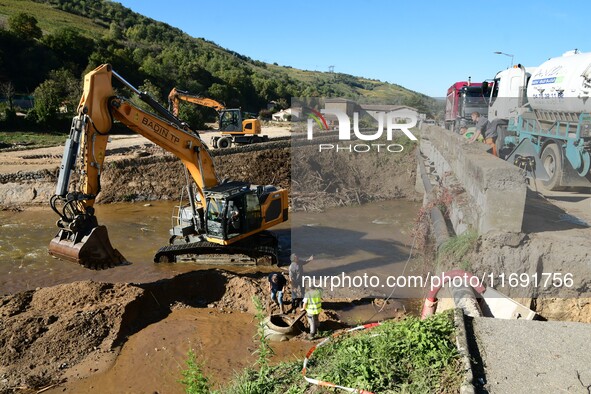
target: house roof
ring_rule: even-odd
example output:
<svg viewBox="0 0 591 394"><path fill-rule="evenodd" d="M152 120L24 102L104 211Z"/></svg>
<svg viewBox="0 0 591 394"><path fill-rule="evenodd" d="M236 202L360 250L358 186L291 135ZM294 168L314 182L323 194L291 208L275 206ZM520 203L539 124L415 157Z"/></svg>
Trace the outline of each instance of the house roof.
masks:
<svg viewBox="0 0 591 394"><path fill-rule="evenodd" d="M368 104L360 104L360 106L363 110L370 111L395 111L404 109L408 109L413 111L418 112L415 108L407 106L401 105L390 105Z"/></svg>

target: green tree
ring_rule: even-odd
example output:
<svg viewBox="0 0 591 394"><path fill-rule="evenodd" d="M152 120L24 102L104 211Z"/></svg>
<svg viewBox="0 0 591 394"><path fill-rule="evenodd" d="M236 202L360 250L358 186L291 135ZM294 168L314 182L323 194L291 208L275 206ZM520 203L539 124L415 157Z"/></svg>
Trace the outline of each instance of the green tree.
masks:
<svg viewBox="0 0 591 394"><path fill-rule="evenodd" d="M428 117L432 117L431 109L429 107L425 98L417 94L406 97L403 101L403 105L405 105L417 109L419 113L425 113Z"/></svg>
<svg viewBox="0 0 591 394"><path fill-rule="evenodd" d="M70 114L75 111L82 92L81 84L72 74L69 70L62 69L52 70L49 74L49 78L39 85L35 90L33 94L35 101L34 106L29 115L38 123L43 124L49 124L58 118L60 107L65 107Z"/></svg>
<svg viewBox="0 0 591 394"><path fill-rule="evenodd" d="M34 119L38 123L46 124L51 122L56 119L60 103L60 98L59 94L60 88L57 82L52 79L48 79L39 85L35 90L33 94L34 95L35 103L33 108L30 114Z"/></svg>
<svg viewBox="0 0 591 394"><path fill-rule="evenodd" d="M51 50L40 41L23 38L11 31L5 30L0 30L0 73L2 80L11 80L17 92L31 92L42 82L47 78L48 72L52 69L59 67L59 60Z"/></svg>
<svg viewBox="0 0 591 394"><path fill-rule="evenodd" d="M148 93L152 98L161 103L160 97L162 97L161 90L149 80L145 79L143 84L138 87L139 91ZM149 105L143 101L135 94L128 95L130 101L136 106L148 112L154 113L154 109Z"/></svg>
<svg viewBox="0 0 591 394"><path fill-rule="evenodd" d="M8 18L8 22L9 30L18 36L25 39L38 39L42 37L42 30L39 28L37 19L33 16L29 14L20 12L22 13L15 14Z"/></svg>
<svg viewBox="0 0 591 394"><path fill-rule="evenodd" d="M209 87L208 91L208 95L213 98L220 101L225 102L230 95L230 89L227 85L223 85L218 83L214 83Z"/></svg>
<svg viewBox="0 0 591 394"><path fill-rule="evenodd" d="M63 68L56 70L52 70L49 75L49 80L55 81L57 90L57 94L59 102L59 105L65 107L68 113L72 114L76 111L82 92L82 82L77 78L75 78L71 71Z"/></svg>
<svg viewBox="0 0 591 394"><path fill-rule="evenodd" d="M79 74L83 71L87 64L89 55L93 52L95 44L93 40L84 36L77 30L70 27L58 29L55 33L44 36L42 42L46 45L55 53L60 60L61 64L69 69L74 73Z"/></svg>
<svg viewBox="0 0 591 394"><path fill-rule="evenodd" d="M120 26L117 22L111 22L109 29L108 38L111 39L115 40L119 40L123 39L123 32Z"/></svg>
<svg viewBox="0 0 591 394"><path fill-rule="evenodd" d="M178 118L188 123L193 130L202 130L206 128L205 121L213 122L217 121L217 114L215 110L196 106L188 103L180 106Z"/></svg>

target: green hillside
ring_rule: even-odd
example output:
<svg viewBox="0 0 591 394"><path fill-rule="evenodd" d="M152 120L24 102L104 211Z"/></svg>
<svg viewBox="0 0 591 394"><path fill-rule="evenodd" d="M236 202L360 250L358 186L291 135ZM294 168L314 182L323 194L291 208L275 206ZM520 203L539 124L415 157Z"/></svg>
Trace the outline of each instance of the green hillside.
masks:
<svg viewBox="0 0 591 394"><path fill-rule="evenodd" d="M149 92L163 103L170 88L176 87L219 100L231 107L240 107L253 113L264 109L271 100L287 106L291 97L321 96L326 97L344 97L367 102L412 105L424 111L431 111L434 103L430 98L397 85L345 74L308 71L261 62L221 47L203 38L191 37L179 29L136 13L118 3L104 0L91 1L79 0L1 0L0 8L0 87L10 84L17 93L34 93L37 107L40 98L46 99L48 90L62 96L43 105L49 106L37 114L37 121L47 120L59 104L75 102L79 93L83 74L103 63L111 63L116 70L133 84ZM193 124L201 124L205 117L213 117L212 111L185 106L180 115ZM23 13L34 18L32 22L15 22ZM1 89L0 97L5 96L6 89Z"/></svg>
<svg viewBox="0 0 591 394"><path fill-rule="evenodd" d="M14 0L3 0L0 4L0 25L6 25L9 16L22 12L35 16L39 23L39 26L45 34L52 33L64 27L71 27L79 30L83 34L90 38L96 35L102 35L106 31L105 27L93 23L84 17L64 12L51 6L50 4L38 3L32 1Z"/></svg>

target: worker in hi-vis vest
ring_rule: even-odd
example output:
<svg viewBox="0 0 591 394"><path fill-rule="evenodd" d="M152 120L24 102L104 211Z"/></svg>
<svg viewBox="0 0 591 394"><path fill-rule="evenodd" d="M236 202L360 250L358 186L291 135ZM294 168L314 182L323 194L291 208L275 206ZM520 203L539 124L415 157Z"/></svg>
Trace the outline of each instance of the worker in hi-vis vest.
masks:
<svg viewBox="0 0 591 394"><path fill-rule="evenodd" d="M307 317L309 323L310 329L309 339L313 339L316 334L319 323L319 315L322 310L321 291L319 288L312 287L306 291L303 301L303 307L306 311Z"/></svg>

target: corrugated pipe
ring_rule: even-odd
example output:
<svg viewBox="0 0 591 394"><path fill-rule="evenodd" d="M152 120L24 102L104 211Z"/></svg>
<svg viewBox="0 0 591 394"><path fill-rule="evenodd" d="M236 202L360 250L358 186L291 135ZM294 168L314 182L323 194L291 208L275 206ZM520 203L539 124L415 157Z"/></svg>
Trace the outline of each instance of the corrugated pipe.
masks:
<svg viewBox="0 0 591 394"><path fill-rule="evenodd" d="M477 276L462 270L454 270L443 273L439 280L431 282L435 283L431 288L425 300L421 313L421 320L434 314L437 307L438 300L437 295L440 289L448 282L452 286L452 296L456 305L462 308L467 315L481 314L477 304L476 298L470 287L479 294L483 294L486 289ZM454 285L454 278L459 278L460 285ZM474 313L466 313L468 309L472 309ZM471 286L467 289L465 285Z"/></svg>

